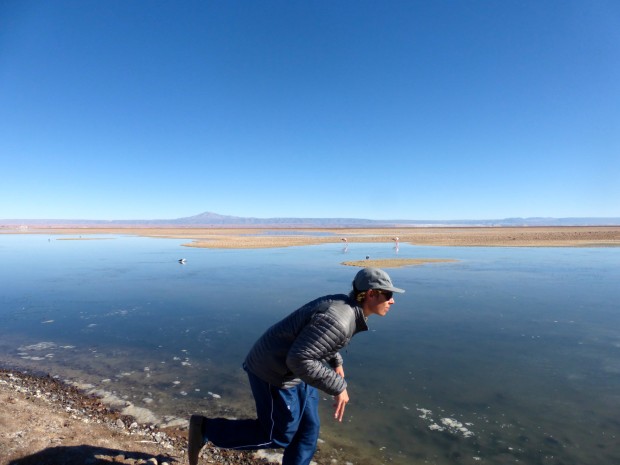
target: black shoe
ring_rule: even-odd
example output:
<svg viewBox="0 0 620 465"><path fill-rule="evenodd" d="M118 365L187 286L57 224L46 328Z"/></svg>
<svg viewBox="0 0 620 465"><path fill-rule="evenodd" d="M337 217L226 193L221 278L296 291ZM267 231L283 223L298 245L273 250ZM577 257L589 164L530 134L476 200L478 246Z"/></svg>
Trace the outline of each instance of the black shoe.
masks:
<svg viewBox="0 0 620 465"><path fill-rule="evenodd" d="M199 453L204 444L202 432L202 427L205 417L198 415L192 415L189 422L188 443L188 451L189 465L197 465Z"/></svg>

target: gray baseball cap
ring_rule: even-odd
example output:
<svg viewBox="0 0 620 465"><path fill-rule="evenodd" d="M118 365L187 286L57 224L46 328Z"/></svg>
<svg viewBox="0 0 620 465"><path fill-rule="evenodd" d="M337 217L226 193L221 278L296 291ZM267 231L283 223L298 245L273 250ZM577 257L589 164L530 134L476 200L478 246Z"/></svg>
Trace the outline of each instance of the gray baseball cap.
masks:
<svg viewBox="0 0 620 465"><path fill-rule="evenodd" d="M366 291L372 289L377 289L395 292L404 294L405 290L393 286L392 282L388 274L383 270L376 268L369 268L371 267L360 270L356 275L353 284L356 289L360 291Z"/></svg>

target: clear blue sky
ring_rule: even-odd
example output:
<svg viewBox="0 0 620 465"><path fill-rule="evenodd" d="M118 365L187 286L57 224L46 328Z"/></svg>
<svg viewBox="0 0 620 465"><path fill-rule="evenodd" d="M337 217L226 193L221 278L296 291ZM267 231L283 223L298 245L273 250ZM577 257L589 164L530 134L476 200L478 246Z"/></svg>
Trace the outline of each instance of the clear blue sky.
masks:
<svg viewBox="0 0 620 465"><path fill-rule="evenodd" d="M99 219L170 219L211 211L227 215L265 217L347 217L381 219L483 219L525 216L620 216L620 2L615 0L327 1L242 1L0 0L0 218Z"/></svg>

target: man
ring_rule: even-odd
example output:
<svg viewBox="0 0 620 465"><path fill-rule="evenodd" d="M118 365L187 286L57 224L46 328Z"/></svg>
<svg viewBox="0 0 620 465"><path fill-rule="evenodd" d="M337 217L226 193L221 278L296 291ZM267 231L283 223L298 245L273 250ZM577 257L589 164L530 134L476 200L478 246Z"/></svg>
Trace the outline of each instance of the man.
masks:
<svg viewBox="0 0 620 465"><path fill-rule="evenodd" d="M352 293L325 296L308 303L268 329L253 346L242 365L247 373L256 405L257 420L233 420L191 415L188 439L189 465L197 465L200 449L209 440L216 446L229 449L250 450L269 448L284 448L282 465L308 465L315 453L319 434L318 389L334 396L334 419L342 421L346 405L349 400L340 351L356 333L368 330L366 320L371 315L385 316L394 302L392 294L406 292L395 287L385 271L375 268L364 268L355 275Z"/></svg>

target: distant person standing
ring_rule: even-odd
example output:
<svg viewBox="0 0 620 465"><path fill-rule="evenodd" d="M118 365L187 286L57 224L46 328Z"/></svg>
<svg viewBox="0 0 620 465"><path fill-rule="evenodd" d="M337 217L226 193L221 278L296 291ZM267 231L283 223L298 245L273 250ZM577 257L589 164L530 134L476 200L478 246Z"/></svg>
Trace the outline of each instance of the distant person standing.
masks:
<svg viewBox="0 0 620 465"><path fill-rule="evenodd" d="M364 268L356 274L350 295L340 294L324 296L306 304L271 327L256 342L246 357L243 367L247 373L256 405L257 419L235 420L191 415L188 439L189 465L197 465L200 449L208 440L221 449L252 450L270 448L284 448L283 465L308 465L316 451L320 425L318 410L318 389L334 396L334 419L342 421L346 404L349 400L343 367L343 360L338 351L344 347L356 333L368 330L367 318L371 315L385 316L394 302L393 292L401 293L406 291L395 287L385 271L375 268Z"/></svg>

